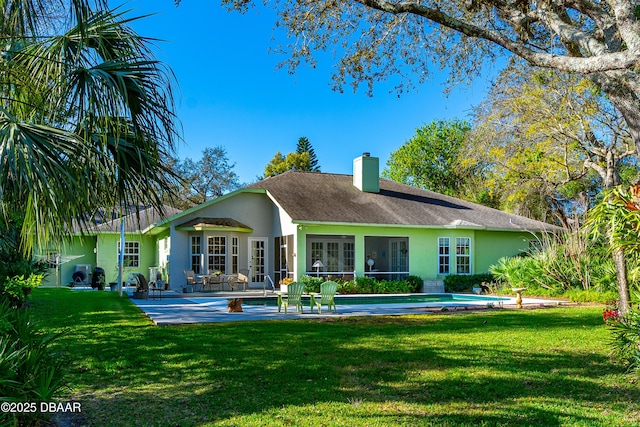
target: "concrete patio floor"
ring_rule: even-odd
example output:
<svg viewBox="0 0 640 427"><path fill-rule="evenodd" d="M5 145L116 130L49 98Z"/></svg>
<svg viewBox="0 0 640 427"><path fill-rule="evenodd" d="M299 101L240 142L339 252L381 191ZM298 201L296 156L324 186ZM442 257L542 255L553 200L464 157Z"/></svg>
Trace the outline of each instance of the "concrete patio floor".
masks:
<svg viewBox="0 0 640 427"><path fill-rule="evenodd" d="M230 298L262 297L265 293L248 291L237 293L204 293L182 294L167 292L162 298L136 299L131 299L156 325L171 325L239 321L295 319L314 319L353 316L377 316L388 315L427 314L442 310L445 306L450 311L456 311L487 308L487 301L469 302L456 301L436 302L422 302L407 304L357 304L349 305L337 301L337 313L330 312L323 310L322 314L318 314L316 309L312 314L309 306L305 304L303 313L297 313L294 308L290 308L288 313L278 312L277 307L271 306L242 305L243 312L235 313L228 313L227 303ZM555 301L527 298L523 298L523 306L550 306L557 305L560 301ZM515 298L510 298L502 303L504 308L515 308ZM266 295L275 297L272 292Z"/></svg>

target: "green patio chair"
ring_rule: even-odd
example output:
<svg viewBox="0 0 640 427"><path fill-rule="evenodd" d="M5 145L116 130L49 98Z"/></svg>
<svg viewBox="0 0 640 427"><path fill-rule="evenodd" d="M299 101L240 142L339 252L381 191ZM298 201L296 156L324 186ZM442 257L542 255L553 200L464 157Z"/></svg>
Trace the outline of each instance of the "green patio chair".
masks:
<svg viewBox="0 0 640 427"><path fill-rule="evenodd" d="M335 314L337 311L335 300L334 298L337 291L338 284L332 281L328 281L321 284L321 290L320 294L314 294L315 303L318 309L318 313L320 314L322 304L327 305L327 308L330 312L332 307Z"/></svg>
<svg viewBox="0 0 640 427"><path fill-rule="evenodd" d="M296 306L296 311L303 312L302 295L305 287L304 283L295 282L288 285L288 289L287 294L279 294L278 299L278 311L281 312L281 306L284 305L285 313L287 313L288 305Z"/></svg>

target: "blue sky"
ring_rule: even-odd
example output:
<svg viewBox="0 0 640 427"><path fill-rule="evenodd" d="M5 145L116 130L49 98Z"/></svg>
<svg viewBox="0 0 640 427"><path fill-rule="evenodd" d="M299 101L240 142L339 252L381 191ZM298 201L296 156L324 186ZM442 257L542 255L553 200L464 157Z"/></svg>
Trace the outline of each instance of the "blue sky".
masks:
<svg viewBox="0 0 640 427"><path fill-rule="evenodd" d="M215 0L182 0L180 7L175 7L173 0L131 0L124 4L124 9L132 9L128 16L155 14L135 23L134 27L139 34L164 40L158 46L158 58L173 68L178 84L176 92L177 112L182 123L185 142L179 148L178 157L198 160L204 147L225 146L230 161L243 183L251 182L264 173L264 168L278 150L284 154L294 151L299 137L306 136L313 146L323 172L350 174L354 158L366 151L379 158L383 169L390 154L413 136L416 128L437 119L456 118L467 119L471 107L483 100L489 79L479 79L471 86L460 87L445 98L442 84L447 75L438 76L410 93L399 96L390 92L393 83L377 84L373 97L368 97L362 89L356 93L349 87L344 87L344 94L333 91L330 86L332 58L326 55L321 57L317 68L300 67L295 75L288 74L286 70L276 70L276 64L284 58L269 52L283 38L273 39L274 13L268 10L251 10L245 15L227 11Z"/></svg>

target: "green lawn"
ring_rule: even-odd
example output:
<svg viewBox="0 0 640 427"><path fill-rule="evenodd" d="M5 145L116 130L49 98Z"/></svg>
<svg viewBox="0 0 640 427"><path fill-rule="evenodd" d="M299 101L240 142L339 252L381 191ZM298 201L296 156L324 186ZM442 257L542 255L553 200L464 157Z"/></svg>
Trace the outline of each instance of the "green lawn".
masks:
<svg viewBox="0 0 640 427"><path fill-rule="evenodd" d="M479 426L637 426L640 422L640 386L611 362L607 344L610 337L598 307L551 308L534 310L495 310L461 314L431 314L402 317L246 322L160 327L154 326L134 305L112 293L72 291L65 289L36 289L31 297L36 315L52 330L69 329L57 345L69 353L69 388L59 401L73 399L81 402L85 425L99 426Z"/></svg>

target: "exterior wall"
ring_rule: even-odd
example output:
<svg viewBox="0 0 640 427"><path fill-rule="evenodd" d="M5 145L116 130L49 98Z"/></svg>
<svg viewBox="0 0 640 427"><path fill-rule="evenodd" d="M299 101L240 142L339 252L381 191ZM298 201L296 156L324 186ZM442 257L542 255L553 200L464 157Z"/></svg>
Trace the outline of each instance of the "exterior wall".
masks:
<svg viewBox="0 0 640 427"><path fill-rule="evenodd" d="M456 237L465 237L470 239L471 274L485 273L491 265L504 256L513 256L529 248L529 241L534 239L532 234L523 232L493 231L451 228L446 229L442 228L423 229L399 227L353 226L343 226L315 225L307 224L297 226L296 240L297 248L296 266L296 280L306 272L306 245L307 235L347 235L355 237L355 258L356 276L363 276L365 272L365 238L373 236L394 237L409 237L409 270L412 275L419 276L425 280L441 280L446 276L438 274L438 237L450 237L450 274L456 274L456 260L455 247Z"/></svg>
<svg viewBox="0 0 640 427"><path fill-rule="evenodd" d="M105 272L107 284L110 282L117 282L118 272L118 243L120 240L120 234L112 233L114 234L100 234L97 239L97 257L96 261L98 266L103 268ZM125 242L130 241L136 241L140 242L139 267L123 267L123 281L127 280L129 273L140 273L144 275L148 278L149 268L157 265L157 258L155 238L137 233L125 233Z"/></svg>
<svg viewBox="0 0 640 427"><path fill-rule="evenodd" d="M530 242L537 240L537 235L527 232L515 232L483 231L478 231L476 234L476 245L483 250L476 251L476 264L479 272L487 272L489 267L494 264L499 259L506 256L513 256L518 255L529 249Z"/></svg>
<svg viewBox="0 0 640 427"><path fill-rule="evenodd" d="M72 275L77 264L91 264L91 272L97 267L104 268L107 283L112 282L117 282L118 250L118 243L121 235L114 233L106 233L95 236L74 236L60 248L62 263L59 269L59 285L64 286L72 282ZM148 236L137 233L126 233L124 241L140 241L139 267L124 267L124 281L130 272L138 272L148 276L150 267L157 266L158 256L155 237ZM51 269L43 284L45 286L56 286L56 275L55 270Z"/></svg>
<svg viewBox="0 0 640 427"><path fill-rule="evenodd" d="M186 282L184 274L184 269L190 269L190 235L202 235L203 252L206 252L206 238L213 235L230 237L234 236L239 238L239 269L249 269L249 238L265 238L267 246L267 272L271 275L273 267L273 241L275 236L281 235L282 228L276 218L277 208L265 194L255 193L239 193L231 197L225 198L180 217L171 224L170 236L171 252L169 265L170 289L179 290ZM231 218L253 229L252 233L225 230L215 231L193 231L177 230L176 226L199 217Z"/></svg>
<svg viewBox="0 0 640 427"><path fill-rule="evenodd" d="M43 281L42 286L48 287L65 286L73 281L72 276L75 271L76 264L91 264L91 272L96 266L96 254L93 252L96 247L96 236L73 236L70 241L65 241L59 249L53 250L50 252L58 251L61 256L61 263L58 269L58 276L54 268L49 269L48 274Z"/></svg>

